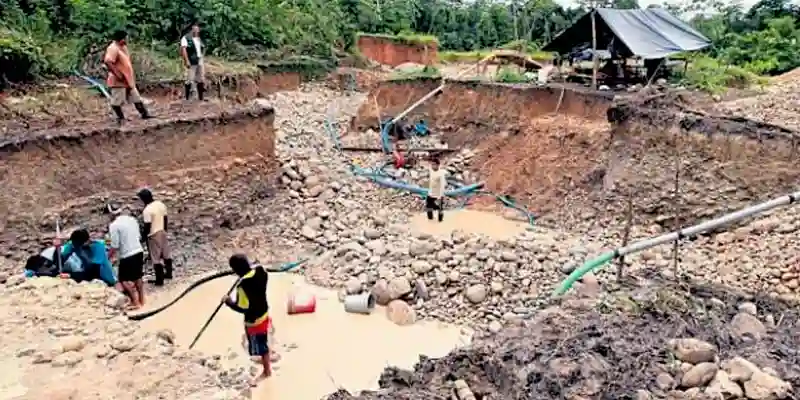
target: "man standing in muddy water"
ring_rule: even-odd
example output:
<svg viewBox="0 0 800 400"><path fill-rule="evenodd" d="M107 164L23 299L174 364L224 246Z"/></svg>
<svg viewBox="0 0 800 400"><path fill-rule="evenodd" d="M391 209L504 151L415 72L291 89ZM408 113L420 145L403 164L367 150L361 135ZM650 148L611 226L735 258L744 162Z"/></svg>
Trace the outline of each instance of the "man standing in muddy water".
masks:
<svg viewBox="0 0 800 400"><path fill-rule="evenodd" d="M245 331L249 356L260 357L264 372L253 383L271 376L271 365L269 343L269 334L271 322L267 297L268 273L261 265L251 265L245 254L235 254L229 258L229 265L232 270L239 278L236 288L236 298L235 302L228 293L223 297L222 302L233 310L244 315Z"/></svg>
<svg viewBox="0 0 800 400"><path fill-rule="evenodd" d="M434 211L438 211L438 221L443 222L443 210L444 194L446 187L446 171L440 168L440 160L436 157L431 158L431 168L429 172L429 190L425 200L426 213L429 220L434 220Z"/></svg>
<svg viewBox="0 0 800 400"><path fill-rule="evenodd" d="M180 41L180 51L186 70L186 80L184 86L184 96L186 100L190 100L192 89L192 84L196 85L198 100L203 101L205 92L204 69L204 45L200 37L200 30L199 23L194 23L191 28L190 32L182 37Z"/></svg>
<svg viewBox="0 0 800 400"><path fill-rule="evenodd" d="M154 279L153 283L157 286L163 286L165 279L172 279L173 275L173 262L167 236L168 223L167 208L163 202L154 200L152 192L148 189L142 189L137 193L137 197L146 205L142 213L143 217L142 237L147 237L146 241L148 248L150 257L153 263Z"/></svg>
<svg viewBox="0 0 800 400"><path fill-rule="evenodd" d="M131 102L140 114L142 119L149 119L151 117L143 103L135 83L135 77L132 64L127 45L127 32L120 30L113 34L113 41L107 48L104 57L104 62L108 69L107 85L111 93L111 107L116 116L118 124L122 124L125 120L125 118L122 107L127 101Z"/></svg>

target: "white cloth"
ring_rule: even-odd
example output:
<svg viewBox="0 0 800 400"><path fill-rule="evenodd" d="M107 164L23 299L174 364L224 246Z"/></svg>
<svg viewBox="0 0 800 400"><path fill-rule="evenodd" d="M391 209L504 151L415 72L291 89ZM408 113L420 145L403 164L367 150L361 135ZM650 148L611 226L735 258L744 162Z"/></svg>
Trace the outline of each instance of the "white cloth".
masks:
<svg viewBox="0 0 800 400"><path fill-rule="evenodd" d="M446 186L446 170L440 168L437 170L430 169L429 186L429 191L428 196L431 197L440 198L444 197L444 194Z"/></svg>
<svg viewBox="0 0 800 400"><path fill-rule="evenodd" d="M133 217L129 215L120 215L109 225L110 247L117 250L120 259L129 257L144 251L141 242L141 237L138 221Z"/></svg>
<svg viewBox="0 0 800 400"><path fill-rule="evenodd" d="M67 260L63 260L64 264L61 272L80 272L84 269L81 261L77 254L73 252ZM54 259L55 251L55 246L46 249L41 252L40 255L51 262L55 263Z"/></svg>
<svg viewBox="0 0 800 400"><path fill-rule="evenodd" d="M202 63L204 50L202 41L200 37L194 36L192 39L197 53L198 58ZM180 47L188 47L188 42L185 35L180 39Z"/></svg>

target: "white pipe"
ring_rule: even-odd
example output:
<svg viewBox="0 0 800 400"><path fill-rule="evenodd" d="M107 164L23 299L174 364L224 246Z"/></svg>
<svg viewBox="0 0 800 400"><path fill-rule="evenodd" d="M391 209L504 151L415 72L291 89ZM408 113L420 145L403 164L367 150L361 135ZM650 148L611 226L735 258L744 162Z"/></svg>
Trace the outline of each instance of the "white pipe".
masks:
<svg viewBox="0 0 800 400"><path fill-rule="evenodd" d="M732 223L751 216L765 212L778 207L800 201L800 191L791 194L782 196L769 201L745 208L718 218L714 219L654 238L643 240L617 250L617 256L619 257L634 253L662 244L673 242L681 238L690 237L709 230Z"/></svg>

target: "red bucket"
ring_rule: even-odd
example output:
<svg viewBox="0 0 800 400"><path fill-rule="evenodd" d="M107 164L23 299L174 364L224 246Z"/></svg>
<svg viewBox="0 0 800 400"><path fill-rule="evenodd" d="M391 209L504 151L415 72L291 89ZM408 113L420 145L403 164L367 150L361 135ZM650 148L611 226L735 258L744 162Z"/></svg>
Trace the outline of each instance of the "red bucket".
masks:
<svg viewBox="0 0 800 400"><path fill-rule="evenodd" d="M300 294L294 293L289 296L287 303L287 313L290 315L299 314L314 313L316 309L316 297L312 294Z"/></svg>

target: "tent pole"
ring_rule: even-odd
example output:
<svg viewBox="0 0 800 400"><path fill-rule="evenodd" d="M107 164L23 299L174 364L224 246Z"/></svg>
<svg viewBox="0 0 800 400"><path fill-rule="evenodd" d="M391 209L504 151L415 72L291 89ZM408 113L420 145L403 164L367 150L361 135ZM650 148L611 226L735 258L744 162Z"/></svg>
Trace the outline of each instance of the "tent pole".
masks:
<svg viewBox="0 0 800 400"><path fill-rule="evenodd" d="M591 15L592 37L593 68L592 79L592 90L597 90L597 77L599 66L599 59L597 53L597 41L596 18L596 10L592 8Z"/></svg>

